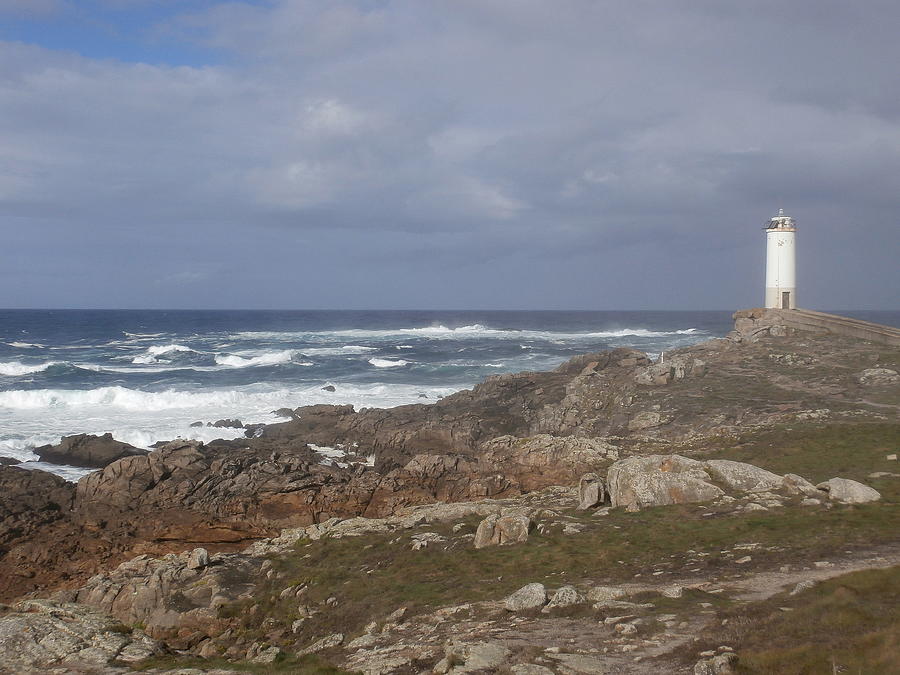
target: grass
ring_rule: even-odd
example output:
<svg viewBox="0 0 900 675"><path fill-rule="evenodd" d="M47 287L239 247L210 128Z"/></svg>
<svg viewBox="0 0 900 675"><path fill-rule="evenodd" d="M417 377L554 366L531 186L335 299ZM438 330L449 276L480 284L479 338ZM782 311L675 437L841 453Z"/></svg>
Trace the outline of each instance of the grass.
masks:
<svg viewBox="0 0 900 675"><path fill-rule="evenodd" d="M727 625L704 639L697 651L726 643L738 651L737 673L760 675L809 675L832 672L887 675L900 672L900 567L857 572L830 579L794 596L783 593L763 602L742 606L719 615L728 619Z"/></svg>
<svg viewBox="0 0 900 675"><path fill-rule="evenodd" d="M543 533L534 530L525 544L476 550L462 534L475 532L477 517L463 521L461 533L452 532L454 523L431 524L401 533L298 542L293 551L273 558L275 577L261 583L253 598L221 609L222 619L229 619L245 641L258 640L294 651L329 633L342 632L351 640L370 621L381 619L402 605L413 615L441 606L500 599L528 582L542 582L552 590L565 584L614 584L630 581L664 583L668 575L708 576L775 568L783 564L800 565L831 557L834 553L871 548L900 541L898 479L868 480L871 471L900 471L900 465L883 459L900 445L900 425L883 423L817 425L808 423L757 433L702 450L704 455L746 461L780 473L795 472L816 482L838 475L871 484L883 493L883 502L829 508L794 506L762 512L732 513L728 506L696 505L668 506L627 513L618 508L605 517L564 509L559 516L584 528L580 534L564 535L560 526ZM747 642L748 654L759 652L760 672L796 672L765 669L766 660L820 658L821 649L802 640L781 646L762 643L768 651ZM896 627L885 633L875 628L857 635L859 642L847 645L846 661L853 664L853 650L883 650L890 656L889 641L896 638ZM271 666L232 664L253 672L331 672L323 660L309 663L290 660ZM676 612L701 600L689 591L683 599L656 599L653 614ZM424 531L437 532L448 539L418 551L411 550L411 535ZM756 617L774 622L805 616L762 604ZM292 626L304 604L318 611L294 632ZM732 603L722 596L705 597L718 611L729 611ZM309 587L303 596L279 597L286 587ZM733 561L749 553L753 563L739 566ZM768 625L747 623L747 641L757 626ZM736 544L757 544L754 549L735 549ZM735 615L730 631L745 620ZM324 605L333 596L334 606Z"/></svg>
<svg viewBox="0 0 900 675"><path fill-rule="evenodd" d="M475 550L467 539L445 550L435 546L412 552L408 532L392 543L390 535L300 542L294 552L274 560L280 577L249 602L228 608L227 614L237 619L254 639L296 640L299 646L330 632L358 633L365 624L405 605L412 614L437 606L500 599L528 582L542 582L551 589L569 583L619 583L641 577L663 582L666 576L650 577L651 570L685 574L685 570L701 568L700 574L725 569L748 572L748 566L735 569L733 561L745 552L727 553L735 544L753 542L761 545L752 552L753 566L772 567L789 562L818 560L840 551L900 540L895 505L870 504L830 509L792 508L770 512L702 517L707 511L695 506L662 507L635 513L614 512L605 518L580 517L586 529L578 535L533 532L527 544ZM338 602L305 621L296 637L288 630L302 603L318 608L332 595ZM278 597L285 587L305 584L310 587L303 599ZM450 525L428 528L449 536ZM247 611L250 604L258 604L256 612Z"/></svg>
<svg viewBox="0 0 900 675"><path fill-rule="evenodd" d="M716 457L748 462L780 474L796 473L815 483L839 476L863 482L880 491L886 501L900 502L900 479L890 477L871 480L868 475L874 472L900 473L900 462L886 460L886 455L900 453L900 423L879 423L812 424L806 423L751 433L715 453Z"/></svg>

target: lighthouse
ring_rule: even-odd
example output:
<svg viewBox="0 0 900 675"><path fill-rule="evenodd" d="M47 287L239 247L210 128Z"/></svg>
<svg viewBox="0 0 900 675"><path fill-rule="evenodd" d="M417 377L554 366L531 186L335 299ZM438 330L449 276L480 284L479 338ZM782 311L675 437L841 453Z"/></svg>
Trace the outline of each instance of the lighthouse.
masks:
<svg viewBox="0 0 900 675"><path fill-rule="evenodd" d="M784 214L783 209L779 209L778 215L770 219L766 227L767 250L765 308L796 309L795 250L796 225L793 218Z"/></svg>

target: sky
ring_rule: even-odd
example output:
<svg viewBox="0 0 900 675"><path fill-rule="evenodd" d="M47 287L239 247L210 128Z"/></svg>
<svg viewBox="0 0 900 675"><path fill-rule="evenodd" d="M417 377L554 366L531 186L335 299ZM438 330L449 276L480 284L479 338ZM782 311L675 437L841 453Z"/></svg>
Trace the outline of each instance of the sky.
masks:
<svg viewBox="0 0 900 675"><path fill-rule="evenodd" d="M557 0L0 0L0 307L383 309L735 309L760 305L764 299L765 223L781 207L798 221L798 303L812 309L900 309L900 4L893 0L618 1Z"/></svg>

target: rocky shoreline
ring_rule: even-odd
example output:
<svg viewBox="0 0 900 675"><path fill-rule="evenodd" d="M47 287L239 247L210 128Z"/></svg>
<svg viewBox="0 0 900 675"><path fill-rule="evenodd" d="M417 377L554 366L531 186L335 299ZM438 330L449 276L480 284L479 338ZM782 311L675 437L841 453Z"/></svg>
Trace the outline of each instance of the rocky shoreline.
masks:
<svg viewBox="0 0 900 675"><path fill-rule="evenodd" d="M670 649L619 650L643 630L640 608L589 603L593 581L562 585L532 609L554 621L572 612L596 625L599 614L613 641L587 654L578 638L565 637L579 644L581 663L604 662L606 670L582 670L563 650L526 658L514 640L483 640L494 628L469 629L470 641L452 641L445 629L458 618L494 614L494 603L456 611L427 602L405 616L384 617L399 610L368 600L371 627L351 618L326 622L326 615L339 616L340 591L317 601L314 581L293 583L283 567L303 543L351 540L380 549L395 539L412 552L477 550L486 556L558 534L574 539L627 513L665 505L696 509L738 520L776 511L832 514L846 509L885 508L894 503L895 470L876 477L838 474L847 464L823 458L814 475L761 468L765 463L725 459L770 431L878 425L896 430L900 416L900 350L871 343L754 324L752 330L667 353L657 363L635 350L619 349L576 357L550 372L500 375L434 403L355 411L351 406L310 406L284 412L286 422L249 429L249 438L208 443L172 441L147 454L108 438L70 437L41 455L101 467L74 485L43 472L0 465L0 595L5 602L20 601L0 619L0 645L19 645L10 621L52 634L59 621L86 626L84 635L57 649L22 648L17 672L58 667L114 672L130 662L161 654L279 663L317 653L351 671L378 672L562 672L658 672L640 665L646 658L667 658L679 641L662 640ZM266 605L259 597L278 591L275 604L290 602L289 624L279 619L262 633ZM404 646L405 626L439 617L432 638ZM720 652L704 657L723 673L733 659ZM254 608L260 626L237 615L235 607ZM894 562L896 540L889 537L868 543L885 547ZM609 622L611 608L633 617ZM786 547L802 566L806 553Z"/></svg>

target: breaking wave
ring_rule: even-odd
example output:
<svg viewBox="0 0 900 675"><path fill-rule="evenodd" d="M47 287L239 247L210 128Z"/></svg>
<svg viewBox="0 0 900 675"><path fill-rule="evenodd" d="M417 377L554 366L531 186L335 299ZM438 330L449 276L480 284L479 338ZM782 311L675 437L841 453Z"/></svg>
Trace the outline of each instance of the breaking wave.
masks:
<svg viewBox="0 0 900 675"><path fill-rule="evenodd" d="M669 336L703 334L697 327L672 331L655 331L642 328L625 328L599 331L569 332L542 331L518 329L494 329L481 324L473 324L452 328L442 325L413 328L367 329L354 329L330 331L286 331L282 332L266 331L237 333L235 337L242 339L287 341L308 338L312 336L322 336L364 339L380 339L398 336L416 337L428 339L469 339L488 338L511 339L578 340L601 338L644 337L648 338Z"/></svg>
<svg viewBox="0 0 900 675"><path fill-rule="evenodd" d="M319 355L323 356L336 355L352 355L363 354L374 351L378 351L376 347L363 346L357 345L345 345L341 347L321 347L305 348L301 350L304 355Z"/></svg>
<svg viewBox="0 0 900 675"><path fill-rule="evenodd" d="M193 353L196 351L184 345L176 344L170 344L168 345L152 346L148 348L146 353L133 358L131 363L138 364L150 364L160 362L159 356L177 353Z"/></svg>
<svg viewBox="0 0 900 675"><path fill-rule="evenodd" d="M408 365L409 361L401 359L397 360L384 359L380 358L371 358L368 362L375 367L380 368L393 368Z"/></svg>
<svg viewBox="0 0 900 675"><path fill-rule="evenodd" d="M40 364L25 364L18 361L0 362L0 375L14 377L43 372L54 366L61 364L63 362L51 362Z"/></svg>
<svg viewBox="0 0 900 675"><path fill-rule="evenodd" d="M301 354L298 350L283 350L275 352L265 352L256 356L243 356L236 354L225 355L221 354L215 355L215 362L220 365L236 368L277 365L290 363L300 366L311 366L315 364L304 361L296 361L293 359Z"/></svg>

